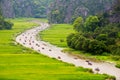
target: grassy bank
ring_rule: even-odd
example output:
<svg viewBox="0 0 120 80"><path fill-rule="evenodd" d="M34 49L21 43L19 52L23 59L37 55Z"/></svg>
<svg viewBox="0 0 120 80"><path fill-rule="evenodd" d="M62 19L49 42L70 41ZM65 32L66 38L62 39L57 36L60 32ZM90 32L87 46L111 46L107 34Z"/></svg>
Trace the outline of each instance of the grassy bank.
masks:
<svg viewBox="0 0 120 80"><path fill-rule="evenodd" d="M13 29L11 30L1 30L0 33L0 68L0 80L104 80L108 77L105 75L94 74L90 73L88 69L85 69L78 67L77 68L72 65L58 61L54 59L51 59L45 56L38 54L38 53L31 50L23 47L19 45L14 44L14 38L17 33L32 27L32 26L36 26L38 25L30 22L29 21L28 23L29 19L13 19L15 20L11 20L14 24ZM30 20L32 20L31 18Z"/></svg>
<svg viewBox="0 0 120 80"><path fill-rule="evenodd" d="M105 53L102 55L92 55L88 53L82 52L84 51L79 51L72 49L68 48L67 44L66 43L66 35L67 37L70 33L75 32L73 30L73 26L68 24L55 24L57 25L52 25L52 27L50 29L46 30L41 33L40 33L43 40L46 41L47 41L57 46L63 47L68 49L63 50L66 52L68 52L74 55L79 57L80 58L85 59L89 59L95 61L102 61L115 62L119 64L120 58L120 56L108 55L110 54ZM65 41L63 42L59 41L62 40L61 39Z"/></svg>
<svg viewBox="0 0 120 80"><path fill-rule="evenodd" d="M56 25L58 24L54 25L56 24L52 25L52 27L50 27L50 28L46 30L41 33L40 34L40 38L41 36L42 40L49 42L52 44L53 44L60 47L67 47L66 39L67 35L68 35L73 32L74 32L72 29L72 25L66 24L60 24Z"/></svg>

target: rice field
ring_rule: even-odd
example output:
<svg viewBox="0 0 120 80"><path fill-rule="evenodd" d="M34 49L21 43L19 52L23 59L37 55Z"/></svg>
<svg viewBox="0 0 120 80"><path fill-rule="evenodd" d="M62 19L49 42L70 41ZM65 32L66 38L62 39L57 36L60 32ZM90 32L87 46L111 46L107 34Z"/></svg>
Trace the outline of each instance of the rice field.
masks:
<svg viewBox="0 0 120 80"><path fill-rule="evenodd" d="M43 38L41 39L47 42L51 42L50 43L60 47L67 47L67 45L66 38L69 34L74 32L73 27L72 25L68 24L53 24L50 28L40 33L40 37Z"/></svg>
<svg viewBox="0 0 120 80"><path fill-rule="evenodd" d="M11 30L0 30L0 80L104 80L109 76L105 75L95 74L91 73L89 69L85 69L80 67L75 67L75 66L70 64L64 63L55 59L53 59L49 58L29 49L15 43L15 36L19 33L34 26L35 26L39 25L29 21L34 19L10 19L10 21L14 23L13 29ZM63 42L63 43L61 46L65 45L66 46L65 42ZM58 39L58 43L59 41L59 39L63 39L62 37ZM68 32L67 32L63 34L68 34ZM68 29L69 29L69 27L65 28ZM61 32L57 32L55 33L59 33ZM61 36L60 34L59 36ZM57 44L57 41L56 42Z"/></svg>

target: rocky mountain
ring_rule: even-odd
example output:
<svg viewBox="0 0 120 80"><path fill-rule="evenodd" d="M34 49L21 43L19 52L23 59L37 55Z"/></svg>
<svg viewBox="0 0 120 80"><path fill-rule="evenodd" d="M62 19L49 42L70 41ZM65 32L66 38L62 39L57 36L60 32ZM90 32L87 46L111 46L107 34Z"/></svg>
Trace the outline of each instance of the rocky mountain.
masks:
<svg viewBox="0 0 120 80"><path fill-rule="evenodd" d="M0 0L1 2L0 4L3 16L7 18L22 17L28 17L43 18L47 18L48 16L49 22L54 23L70 23L74 21L78 16L82 16L84 19L90 15L95 15L95 14L104 12L110 9L112 5L114 0Z"/></svg>
<svg viewBox="0 0 120 80"><path fill-rule="evenodd" d="M52 23L67 23L74 22L72 21L78 17L79 16L83 16L81 17L85 18L90 15L95 15L95 14L103 12L110 9L112 4L113 4L113 0L54 0L56 1L52 4L51 4L50 8L49 17L49 21Z"/></svg>
<svg viewBox="0 0 120 80"><path fill-rule="evenodd" d="M15 17L30 17L43 18L47 17L47 11L49 4L53 1L55 0L1 0L1 5L0 3L2 10L3 16L8 18Z"/></svg>
<svg viewBox="0 0 120 80"><path fill-rule="evenodd" d="M0 5L2 12L3 16L8 18L12 18L15 17L14 10L13 9L13 5L11 1L12 0L0 0Z"/></svg>

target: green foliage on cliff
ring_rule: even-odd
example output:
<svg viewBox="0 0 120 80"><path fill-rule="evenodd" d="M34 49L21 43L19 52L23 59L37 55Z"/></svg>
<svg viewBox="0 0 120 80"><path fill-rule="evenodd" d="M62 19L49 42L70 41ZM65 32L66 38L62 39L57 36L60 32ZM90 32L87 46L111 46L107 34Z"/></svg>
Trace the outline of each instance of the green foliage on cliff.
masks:
<svg viewBox="0 0 120 80"><path fill-rule="evenodd" d="M1 8L2 6L2 11L4 12L2 12L4 17L10 18L17 17L29 17L42 18L46 18L47 16L48 9L50 4L51 4L52 1L55 1L53 0L0 0L2 1L2 4L0 4Z"/></svg>
<svg viewBox="0 0 120 80"><path fill-rule="evenodd" d="M77 17L82 16L84 18L88 17L90 15L94 15L98 13L105 12L103 11L109 10L113 2L113 0L55 0L51 6L50 7L50 11L48 17L49 15L49 21L52 23L70 23L74 21Z"/></svg>
<svg viewBox="0 0 120 80"><path fill-rule="evenodd" d="M49 5L53 0L21 0L17 1L19 0L13 0L15 1L11 1L13 2L13 6L16 18L17 17L29 17L42 18L46 18L47 16L47 9Z"/></svg>

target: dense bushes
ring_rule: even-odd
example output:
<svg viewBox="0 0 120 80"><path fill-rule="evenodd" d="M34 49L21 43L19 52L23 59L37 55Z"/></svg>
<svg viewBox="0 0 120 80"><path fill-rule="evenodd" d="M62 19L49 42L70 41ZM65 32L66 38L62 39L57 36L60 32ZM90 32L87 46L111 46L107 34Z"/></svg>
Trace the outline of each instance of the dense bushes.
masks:
<svg viewBox="0 0 120 80"><path fill-rule="evenodd" d="M106 46L103 42L96 40L91 40L84 37L79 34L72 34L67 37L68 46L70 46L70 47L75 49L78 50L82 50L87 52L91 52L93 54L101 54L105 51L107 50L106 47Z"/></svg>
<svg viewBox="0 0 120 80"><path fill-rule="evenodd" d="M82 50L88 52L89 52L94 55L99 54L99 55L103 53L104 52L112 53L112 54L116 55L120 55L120 48L118 42L120 42L119 31L120 31L119 27L116 26L116 24L112 24L104 25L103 27L103 23L101 27L100 25L98 24L103 22L100 22L100 18L99 18L96 16L91 16L89 17L84 21L81 17L80 17L75 20L73 25L75 30L78 32L73 34L70 34L67 38L67 42L68 46L77 50Z"/></svg>
<svg viewBox="0 0 120 80"><path fill-rule="evenodd" d="M117 63L115 66L118 68L120 68L120 63Z"/></svg>
<svg viewBox="0 0 120 80"><path fill-rule="evenodd" d="M8 30L12 29L13 23L6 21L5 20L1 26L0 24L0 30L4 29L8 29Z"/></svg>
<svg viewBox="0 0 120 80"><path fill-rule="evenodd" d="M0 30L6 29L10 30L8 29L12 29L13 23L10 22L5 20L2 15L2 10L0 5ZM0 3L1 3L1 2L0 1Z"/></svg>
<svg viewBox="0 0 120 80"><path fill-rule="evenodd" d="M3 17L1 15L0 18L0 30L7 29L9 30L12 29L13 23L9 22L10 21L5 21Z"/></svg>

